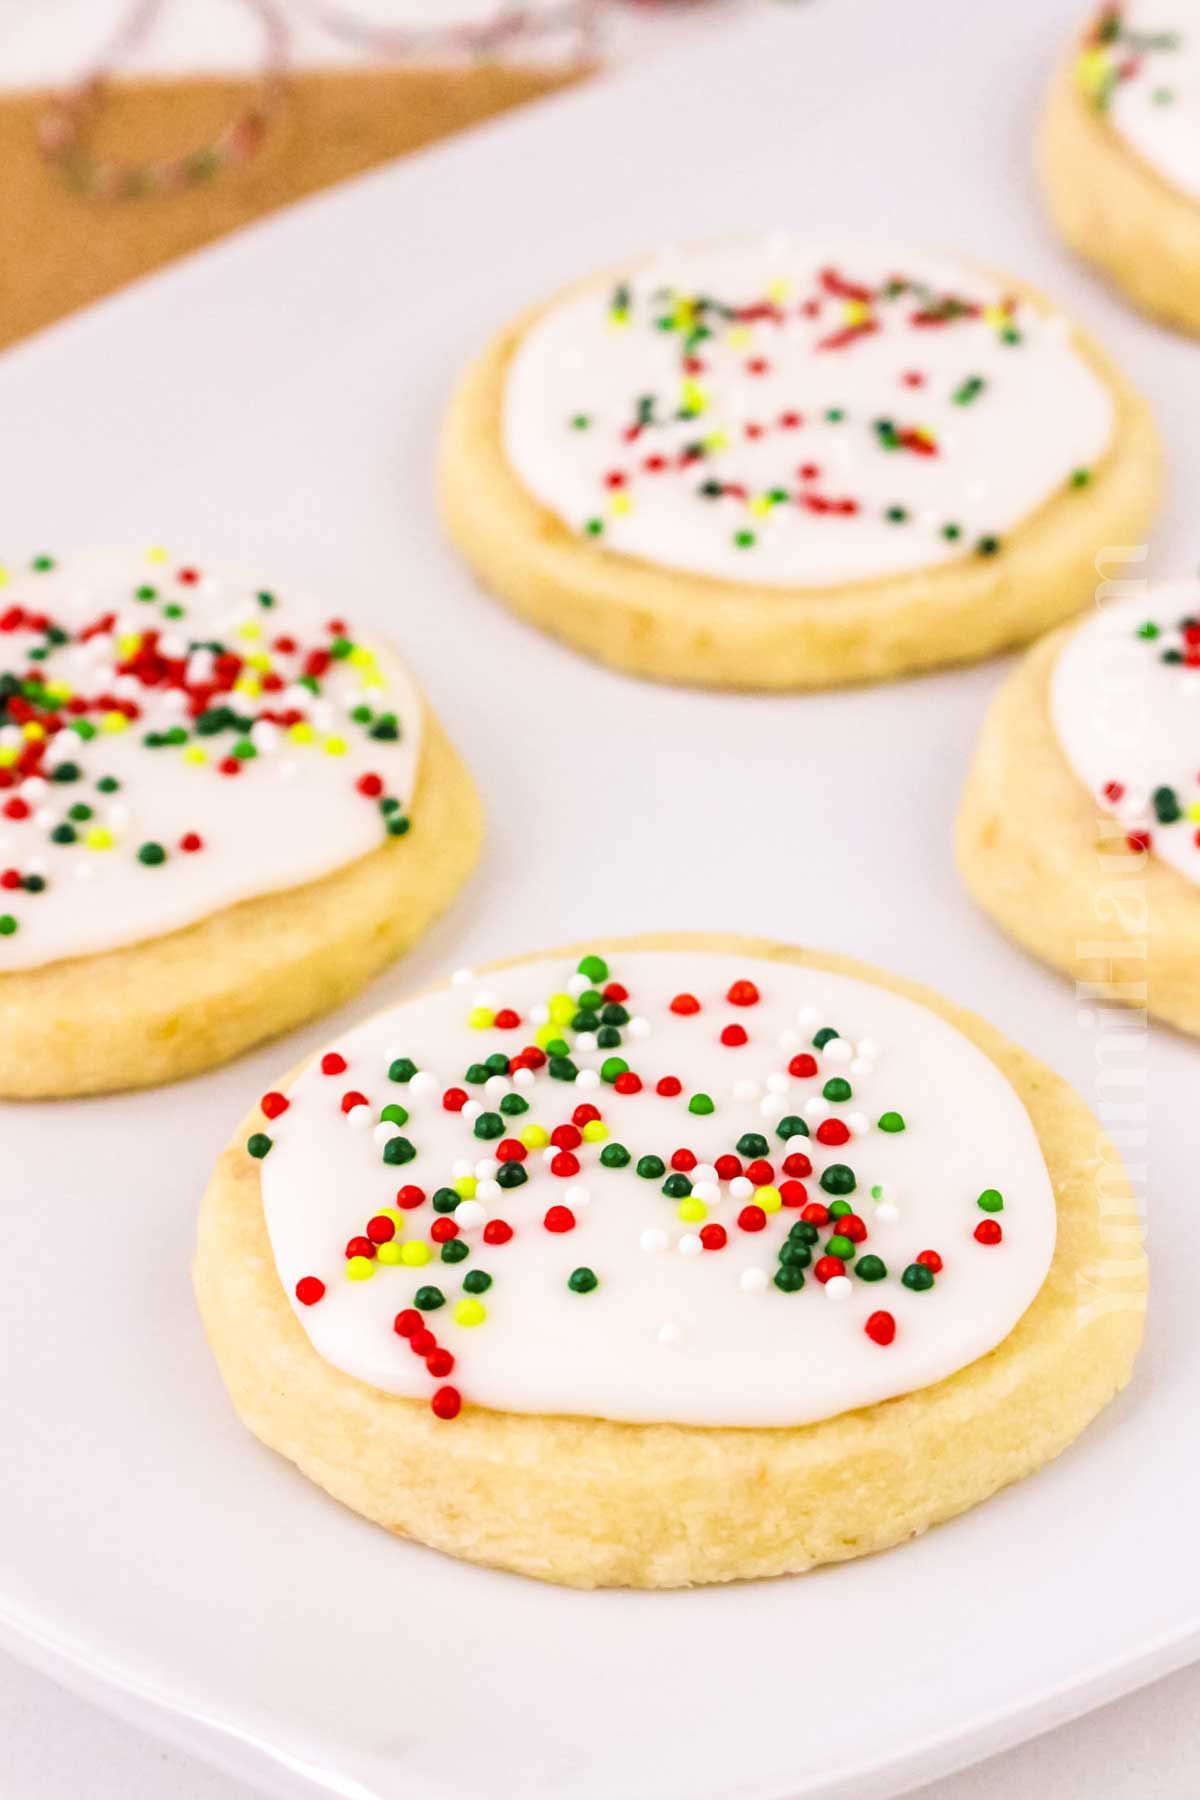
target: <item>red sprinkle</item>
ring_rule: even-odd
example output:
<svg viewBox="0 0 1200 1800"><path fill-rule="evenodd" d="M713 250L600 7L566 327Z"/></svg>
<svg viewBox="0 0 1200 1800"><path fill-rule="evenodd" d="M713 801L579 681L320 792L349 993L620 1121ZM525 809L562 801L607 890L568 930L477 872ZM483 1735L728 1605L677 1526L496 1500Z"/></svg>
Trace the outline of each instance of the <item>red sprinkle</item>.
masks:
<svg viewBox="0 0 1200 1800"><path fill-rule="evenodd" d="M700 1002L695 996L689 993L682 993L675 996L670 1003L670 1009L672 1013L683 1016L690 1016L700 1011Z"/></svg>
<svg viewBox="0 0 1200 1800"><path fill-rule="evenodd" d="M203 847L203 840L197 832L187 832L179 839L179 849L188 854L199 852Z"/></svg>
<svg viewBox="0 0 1200 1800"><path fill-rule="evenodd" d="M359 793L369 798L376 798L383 794L384 784L382 778L376 773L368 772L360 776L356 784Z"/></svg>
<svg viewBox="0 0 1200 1800"><path fill-rule="evenodd" d="M502 1030L517 1028L521 1023L520 1015L514 1009L504 1008L495 1014L494 1023L495 1027Z"/></svg>
<svg viewBox="0 0 1200 1800"><path fill-rule="evenodd" d="M749 1006L757 1003L760 998L759 990L753 981L746 979L733 982L726 995L728 1002L738 1006Z"/></svg>
<svg viewBox="0 0 1200 1800"><path fill-rule="evenodd" d="M730 1181L742 1175L742 1164L739 1158L732 1154L725 1154L718 1157L714 1165L718 1178L723 1181Z"/></svg>
<svg viewBox="0 0 1200 1800"><path fill-rule="evenodd" d="M749 1232L758 1232L765 1228L767 1215L763 1209L757 1205L751 1203L743 1207L737 1216L737 1223L742 1230Z"/></svg>
<svg viewBox="0 0 1200 1800"><path fill-rule="evenodd" d="M553 1175L564 1178L572 1177L580 1173L580 1164L578 1159L571 1151L560 1151L550 1162L550 1170ZM568 1224L549 1226L549 1213L547 1219L548 1228L565 1230L571 1228ZM567 1209L551 1208L552 1212L564 1211ZM575 1223L572 1217L571 1224Z"/></svg>
<svg viewBox="0 0 1200 1800"><path fill-rule="evenodd" d="M984 1245L995 1245L1002 1241L1003 1233L1002 1228L998 1221L991 1219L985 1219L976 1226L974 1233L975 1240Z"/></svg>
<svg viewBox="0 0 1200 1800"><path fill-rule="evenodd" d="M391 1241L395 1236L396 1230L395 1223L390 1219L382 1215L376 1215L367 1223L366 1234L374 1244L378 1244Z"/></svg>
<svg viewBox="0 0 1200 1800"><path fill-rule="evenodd" d="M747 1178L757 1187L769 1185L774 1182L774 1170L772 1164L764 1159L756 1159L749 1164L745 1172Z"/></svg>
<svg viewBox="0 0 1200 1800"><path fill-rule="evenodd" d="M810 1158L804 1152L792 1152L785 1159L783 1165L783 1171L786 1176L796 1178L803 1178L809 1176L812 1172L812 1164Z"/></svg>
<svg viewBox="0 0 1200 1800"><path fill-rule="evenodd" d="M574 1214L568 1207L561 1205L554 1205L547 1210L543 1221L545 1229L554 1233L564 1233L571 1230L575 1227L576 1221Z"/></svg>
<svg viewBox="0 0 1200 1800"><path fill-rule="evenodd" d="M789 1179L783 1182L779 1190L784 1206L791 1207L802 1207L808 1202L808 1192L803 1183L798 1180Z"/></svg>
<svg viewBox="0 0 1200 1800"><path fill-rule="evenodd" d="M640 1077L634 1071L627 1071L618 1075L613 1085L616 1092L622 1095L628 1095L640 1092L643 1085Z"/></svg>
<svg viewBox="0 0 1200 1800"><path fill-rule="evenodd" d="M526 1160L527 1154L526 1146L516 1139L507 1138L501 1141L495 1152L497 1161L502 1163L509 1162L522 1162Z"/></svg>
<svg viewBox="0 0 1200 1800"><path fill-rule="evenodd" d="M326 1289L324 1282L314 1276L306 1276L298 1281L295 1290L296 1297L302 1304L307 1306L315 1304L324 1296Z"/></svg>
<svg viewBox="0 0 1200 1800"><path fill-rule="evenodd" d="M351 1238L346 1245L345 1254L347 1259L360 1256L372 1259L376 1253L376 1247L369 1237L359 1235Z"/></svg>
<svg viewBox="0 0 1200 1800"><path fill-rule="evenodd" d="M823 1203L814 1202L803 1208L801 1216L805 1222L821 1225L828 1223L829 1219L828 1209Z"/></svg>
<svg viewBox="0 0 1200 1800"><path fill-rule="evenodd" d="M697 1159L694 1153L689 1149L681 1147L674 1152L670 1160L672 1169L677 1172L688 1173L696 1166Z"/></svg>
<svg viewBox="0 0 1200 1800"><path fill-rule="evenodd" d="M724 1227L715 1223L710 1223L703 1226L699 1234L700 1240L705 1250L715 1251L725 1247L727 1240L727 1234Z"/></svg>
<svg viewBox="0 0 1200 1800"><path fill-rule="evenodd" d="M513 1228L505 1221L499 1218L490 1220L485 1224L482 1235L483 1241L491 1245L496 1245L508 1242L513 1237Z"/></svg>
<svg viewBox="0 0 1200 1800"><path fill-rule="evenodd" d="M573 1150L579 1147L582 1141L581 1131L572 1124L563 1124L556 1127L551 1134L550 1142L556 1149L565 1150Z"/></svg>
<svg viewBox="0 0 1200 1800"><path fill-rule="evenodd" d="M865 1322L864 1331L872 1341L881 1346L891 1345L896 1335L896 1323L892 1314L884 1309L871 1314Z"/></svg>
<svg viewBox="0 0 1200 1800"><path fill-rule="evenodd" d="M743 1026L736 1024L730 1024L723 1028L720 1034L720 1042L727 1047L734 1047L744 1045L748 1040L748 1035Z"/></svg>
<svg viewBox="0 0 1200 1800"><path fill-rule="evenodd" d="M347 1066L346 1058L335 1052L329 1052L322 1057L320 1066L323 1073L327 1075L332 1075L344 1072Z"/></svg>
<svg viewBox="0 0 1200 1800"><path fill-rule="evenodd" d="M273 1119L288 1110L290 1103L286 1096L277 1091L271 1091L262 1096L260 1103L261 1110L268 1119Z"/></svg>
<svg viewBox="0 0 1200 1800"><path fill-rule="evenodd" d="M795 1078L808 1078L813 1076L817 1073L818 1065L815 1057L807 1053L799 1053L792 1058L789 1064L789 1073Z"/></svg>
<svg viewBox="0 0 1200 1800"><path fill-rule="evenodd" d="M814 1265L813 1272L816 1279L822 1283L827 1283L830 1279L845 1275L845 1264L841 1259L828 1255L819 1258Z"/></svg>
<svg viewBox="0 0 1200 1800"><path fill-rule="evenodd" d="M436 1378L443 1378L451 1373L455 1365L455 1358L451 1352L443 1348L436 1348L426 1355L426 1366L430 1374Z"/></svg>
<svg viewBox="0 0 1200 1800"><path fill-rule="evenodd" d="M405 1185L398 1190L396 1197L397 1203L402 1209L410 1210L424 1203L426 1196L423 1189L415 1185Z"/></svg>
<svg viewBox="0 0 1200 1800"><path fill-rule="evenodd" d="M943 1260L939 1253L929 1249L921 1251L916 1257L914 1261L927 1267L935 1274L940 1273L943 1267ZM845 1229L848 1220L844 1218L839 1221L839 1229L846 1235L850 1235Z"/></svg>
<svg viewBox="0 0 1200 1800"><path fill-rule="evenodd" d="M447 1385L438 1389L431 1398L431 1409L438 1418L444 1420L451 1420L459 1414L462 1405L461 1394L452 1386Z"/></svg>
<svg viewBox="0 0 1200 1800"><path fill-rule="evenodd" d="M466 1090L459 1088L449 1088L443 1095L443 1109L449 1112L460 1112L466 1103L468 1098Z"/></svg>
<svg viewBox="0 0 1200 1800"><path fill-rule="evenodd" d="M424 1329L422 1314L414 1308L406 1308L397 1314L393 1323L393 1328L396 1334L410 1339L418 1330Z"/></svg>
<svg viewBox="0 0 1200 1800"><path fill-rule="evenodd" d="M573 1110L572 1117L572 1123L581 1130L588 1124L600 1120L602 1116L598 1108L589 1103L582 1103Z"/></svg>
<svg viewBox="0 0 1200 1800"><path fill-rule="evenodd" d="M367 1104L367 1096L356 1090L349 1090L341 1097L340 1108L343 1114L349 1113L354 1107Z"/></svg>
<svg viewBox="0 0 1200 1800"><path fill-rule="evenodd" d="M458 1228L451 1216L441 1215L430 1225L430 1236L433 1241L440 1243L448 1241L458 1236Z"/></svg>
<svg viewBox="0 0 1200 1800"><path fill-rule="evenodd" d="M849 1140L851 1134L848 1128L840 1119L826 1119L821 1123L816 1132L817 1141L826 1146L841 1146Z"/></svg>
<svg viewBox="0 0 1200 1800"><path fill-rule="evenodd" d="M674 1097L679 1095L682 1090L682 1084L678 1078L671 1076L666 1076L657 1081L655 1093L663 1097Z"/></svg>

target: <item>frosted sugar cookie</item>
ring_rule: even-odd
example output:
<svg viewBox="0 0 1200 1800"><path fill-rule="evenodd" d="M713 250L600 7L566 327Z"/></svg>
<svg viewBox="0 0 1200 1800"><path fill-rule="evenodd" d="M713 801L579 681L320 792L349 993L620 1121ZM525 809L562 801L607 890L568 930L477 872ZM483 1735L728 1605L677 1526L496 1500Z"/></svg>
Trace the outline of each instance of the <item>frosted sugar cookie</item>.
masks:
<svg viewBox="0 0 1200 1800"><path fill-rule="evenodd" d="M396 656L333 608L152 553L37 559L5 574L0 596L0 1094L10 1097L65 1095L150 1084L201 1070L340 1001L414 940L449 900L474 863L480 831L478 804L470 781Z"/></svg>
<svg viewBox="0 0 1200 1800"><path fill-rule="evenodd" d="M1057 77L1044 118L1040 149L1041 173L1052 217L1071 247L1105 271L1140 307L1170 324L1194 333L1200 332L1200 3L1196 0L1127 0L1094 11L1079 51Z"/></svg>
<svg viewBox="0 0 1200 1800"><path fill-rule="evenodd" d="M464 375L448 413L439 466L447 530L487 587L537 624L606 661L649 676L730 686L798 689L885 677L984 655L1035 636L1087 604L1099 547L1140 541L1157 496L1159 452L1148 410L1104 354L1047 303L1014 281L921 253L856 246L810 246L779 237L674 252L577 286L506 329Z"/></svg>
<svg viewBox="0 0 1200 1800"><path fill-rule="evenodd" d="M1072 634L1061 633L1036 648L1002 688L985 723L961 804L957 830L959 865L971 893L1013 938L1082 983L1193 1032L1200 1032L1200 581L1166 583L1100 611Z"/></svg>
<svg viewBox="0 0 1200 1800"><path fill-rule="evenodd" d="M667 1586L793 1571L892 1545L972 1505L1057 1454L1127 1380L1141 1333L1145 1275L1126 1177L1086 1108L1060 1080L977 1018L868 966L746 938L656 936L503 964L406 1001L345 1036L262 1098L220 1160L203 1205L194 1277L208 1336L243 1422L334 1496L393 1531L463 1557L570 1584Z"/></svg>

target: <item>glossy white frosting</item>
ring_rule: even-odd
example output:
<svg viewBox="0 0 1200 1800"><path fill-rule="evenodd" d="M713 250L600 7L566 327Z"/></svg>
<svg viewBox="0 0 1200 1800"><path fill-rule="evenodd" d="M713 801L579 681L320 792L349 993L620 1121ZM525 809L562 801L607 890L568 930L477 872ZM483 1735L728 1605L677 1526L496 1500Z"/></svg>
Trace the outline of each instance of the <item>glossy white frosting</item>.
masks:
<svg viewBox="0 0 1200 1800"><path fill-rule="evenodd" d="M263 1128L273 1141L261 1164L264 1209L279 1277L319 1355L379 1390L428 1400L438 1384L392 1324L423 1284L437 1285L447 1303L422 1317L457 1363L451 1378L466 1402L506 1410L712 1425L794 1425L825 1418L935 1382L991 1350L1011 1331L1042 1285L1056 1241L1052 1187L1030 1118L1009 1083L981 1052L934 1012L863 980L738 955L636 951L609 955L610 977L629 989L619 1051L573 1046L576 1082L526 1074L467 1091L492 1110L509 1091L529 1099L529 1111L503 1121L511 1136L532 1123L551 1131L588 1102L634 1159L623 1169L600 1165L601 1142L578 1148L579 1173L555 1175L538 1148L528 1150L526 1185L501 1190L494 1181L496 1141L480 1141L465 1114L444 1110L443 1091L461 1083L467 1065L501 1048L511 1057L532 1040L539 1007L571 987L575 959L549 958L462 980L392 1009L336 1040L346 1070L326 1075L318 1059L291 1087L289 1108ZM850 1273L824 1287L813 1271L829 1232L824 1226L800 1291L774 1286L779 1248L801 1211L784 1205L755 1233L738 1226L746 1195L711 1171L746 1131L764 1134L778 1184L786 1152L810 1156L809 1200L829 1204L819 1177L834 1162L853 1168L858 1185L848 1199L869 1230L857 1253L882 1256L889 1276L869 1282ZM404 1214L400 1241L430 1242L433 1191L483 1162L485 1171L462 1232L470 1257L416 1268L377 1265L367 1279L347 1279L346 1246L406 1183L425 1190L426 1203ZM655 1152L666 1162L683 1146L711 1168L696 1192L729 1237L724 1249L700 1248L701 1222L679 1219L679 1202L635 1170L638 1157ZM465 1275L488 1272L483 1324L455 1323ZM924 1250L938 1251L945 1265L928 1292L905 1287L901 1273ZM616 1054L644 1079L642 1092L624 1096L593 1073ZM518 1028L473 1029L467 1018L475 1006L515 1008ZM825 1116L845 1121L854 1135L841 1147L824 1147L814 1136ZM897 1336L883 1347L863 1331L876 1309L892 1313ZM382 1146L399 1131L417 1151L403 1167L384 1163ZM542 1221L555 1203L572 1209L576 1228L555 1234ZM730 984L749 977L760 991L756 1005L728 1003ZM484 1221L501 1217L516 1233L503 1245L483 1241ZM805 1118L813 1135L780 1140L776 1127L789 1114ZM306 1276L325 1282L324 1297L306 1306L293 1297ZM815 1077L788 1076L789 1059L809 1051L818 1061ZM422 1073L406 1083L388 1079L393 1059L407 1056ZM841 1076L854 1090L846 1103L823 1099L823 1084ZM567 1286L576 1267L591 1268L600 1285L584 1294ZM669 1001L686 991L702 1002L697 1014L676 1016ZM1002 1226L1003 1242L982 1245L973 1234L989 1218ZM383 1105L400 1102L408 1122L376 1125ZM990 1188L1004 1195L1002 1212L980 1211L978 1196ZM749 1041L733 1048L718 1041L726 1025L741 1025ZM878 1129L879 1117L898 1110L908 1125L898 1134ZM655 1091L664 1074L683 1081L678 1098ZM707 1117L688 1110L698 1090L715 1102ZM345 1115L342 1097L357 1090L368 1102ZM811 1040L825 1026L842 1034L818 1050Z"/></svg>
<svg viewBox="0 0 1200 1800"><path fill-rule="evenodd" d="M505 382L502 426L505 457L527 490L567 526L608 550L699 575L782 587L851 582L945 563L998 541L1103 457L1113 434L1113 402L1104 382L1073 348L1067 320L1009 300L1003 284L967 267L910 251L841 244L811 246L779 237L668 252L621 275L608 275L555 302L524 333ZM968 309L943 323L928 323L929 311L951 295ZM924 286L887 298L881 290L896 276ZM695 308L704 296L743 316ZM713 331L698 343L686 335L696 321ZM704 483L741 490L704 498ZM639 400L653 417L637 428Z"/></svg>
<svg viewBox="0 0 1200 1800"><path fill-rule="evenodd" d="M194 567L174 555L138 553L64 557L47 570L11 569L0 589L0 676L39 672L87 710L72 715L67 699L35 705L31 720L0 723L0 872L45 881L40 893L0 886L0 919L16 920L16 930L0 936L0 971L27 968L155 938L246 898L300 885L343 867L387 840L380 800L358 792L359 778L374 773L403 811L411 801L422 728L419 697L401 663L372 640L331 663L316 695L297 682L309 651L329 647L338 600L318 602L239 576ZM212 705L232 704L246 728L202 735L191 712L191 697L211 679L215 642L242 659L234 690L214 694ZM49 741L43 773L21 774L32 728L56 712L64 725ZM174 670L147 683L127 666L152 631ZM383 742L349 715L361 705L397 716L399 738ZM71 638L38 661L29 654L47 644L45 631L13 618L51 621ZM233 776L218 769L237 743L255 748ZM183 743L146 747L145 738L173 730L187 733ZM137 854L146 842L161 846L166 859L150 867ZM121 713L103 700L126 701L139 715L116 730ZM75 764L78 778L65 783L51 778L59 763ZM78 642L76 634L112 614L112 626ZM291 727L262 720L264 711L295 713ZM95 734L82 739L69 721L77 716ZM72 843L54 841L66 824L77 833ZM188 833L202 839L199 850L180 847ZM105 793L96 783L116 779L120 787Z"/></svg>
<svg viewBox="0 0 1200 1800"><path fill-rule="evenodd" d="M1112 50L1115 61L1128 72L1113 88L1109 108L1110 121L1136 152L1169 183L1200 202L1200 4L1195 0L1126 0L1121 9L1124 37Z"/></svg>
<svg viewBox="0 0 1200 1800"><path fill-rule="evenodd" d="M1194 579L1155 585L1144 597L1128 599L1097 612L1067 640L1055 663L1051 693L1052 721L1066 757L1101 809L1112 813L1131 832L1148 833L1151 851L1193 883L1200 882L1200 582ZM1164 810L1181 816L1165 820L1159 816Z"/></svg>

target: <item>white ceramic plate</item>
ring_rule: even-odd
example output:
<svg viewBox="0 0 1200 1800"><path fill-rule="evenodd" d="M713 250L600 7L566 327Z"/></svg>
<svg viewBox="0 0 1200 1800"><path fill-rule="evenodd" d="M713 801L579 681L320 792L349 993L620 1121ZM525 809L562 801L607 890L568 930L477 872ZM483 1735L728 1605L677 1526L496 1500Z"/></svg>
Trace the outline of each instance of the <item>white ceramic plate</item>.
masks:
<svg viewBox="0 0 1200 1800"><path fill-rule="evenodd" d="M201 1338L186 1274L196 1202L213 1158L249 1096L337 1025L322 1024L219 1073L166 1091L87 1103L4 1108L0 1204L0 1630L7 1645L119 1710L278 1792L428 1800L517 1792L532 1800L786 1800L802 1794L887 1795L1064 1718L1197 1654L1200 1572L1192 1539L1200 1472L1191 1423L1200 1398L1193 1117L1199 1049L1160 1030L1107 1045L1127 1084L1099 1085L1095 1014L991 931L955 885L947 835L960 775L999 666L866 692L777 699L675 692L607 674L523 627L476 591L441 542L430 507L431 440L456 366L514 308L580 271L662 238L773 224L945 244L1024 272L1092 324L1152 395L1172 451L1172 498L1147 569L1187 567L1199 350L1130 316L1059 252L1039 214L1027 163L1031 118L1074 8L1024 0L963 15L933 0L815 0L699 48L545 104L306 205L122 295L2 359L0 421L5 549L154 541L316 585L394 630L482 782L493 834L480 879L424 947L349 1010L354 1018L452 966L580 935L674 926L738 928L845 949L923 979L983 1011L1108 1108L1150 1197L1156 1275L1149 1340L1134 1386L1058 1465L909 1548L798 1580L662 1596L568 1593L459 1565L393 1541L330 1503L235 1424Z"/></svg>

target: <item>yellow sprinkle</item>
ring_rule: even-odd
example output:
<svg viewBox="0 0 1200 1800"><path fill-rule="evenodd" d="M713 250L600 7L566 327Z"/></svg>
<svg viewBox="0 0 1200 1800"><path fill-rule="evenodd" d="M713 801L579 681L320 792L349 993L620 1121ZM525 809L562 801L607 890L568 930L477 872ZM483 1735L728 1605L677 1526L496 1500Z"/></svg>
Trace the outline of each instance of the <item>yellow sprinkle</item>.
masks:
<svg viewBox="0 0 1200 1800"><path fill-rule="evenodd" d="M46 735L44 727L35 721L28 721L23 728L23 734L26 739L33 742L41 741Z"/></svg>
<svg viewBox="0 0 1200 1800"><path fill-rule="evenodd" d="M984 309L983 317L987 323L997 328L1007 326L1009 322L1008 313L1000 306L992 304Z"/></svg>
<svg viewBox="0 0 1200 1800"><path fill-rule="evenodd" d="M1086 49L1079 57L1075 66L1076 81L1085 93L1094 96L1100 92L1104 85L1108 73L1109 61L1107 51L1102 46Z"/></svg>
<svg viewBox="0 0 1200 1800"><path fill-rule="evenodd" d="M401 1264L403 1256L403 1245L398 1241L394 1239L381 1244L377 1248L377 1259L381 1264L392 1266Z"/></svg>
<svg viewBox="0 0 1200 1800"><path fill-rule="evenodd" d="M100 723L102 731L111 734L118 734L125 731L128 727L129 722L124 713L115 710L103 713Z"/></svg>
<svg viewBox="0 0 1200 1800"><path fill-rule="evenodd" d="M350 1280L359 1281L370 1279L374 1273L374 1259L364 1256L353 1256L346 1262L346 1274Z"/></svg>
<svg viewBox="0 0 1200 1800"><path fill-rule="evenodd" d="M750 509L752 513L761 516L770 512L773 504L769 497L764 494L753 498L750 502Z"/></svg>
<svg viewBox="0 0 1200 1800"><path fill-rule="evenodd" d="M680 1201L677 1211L677 1215L681 1220L691 1223L700 1222L706 1219L708 1215L708 1208L706 1203L692 1196L688 1196Z"/></svg>
<svg viewBox="0 0 1200 1800"><path fill-rule="evenodd" d="M629 314L626 308L613 308L609 314L609 324L615 327L627 326L629 319Z"/></svg>
<svg viewBox="0 0 1200 1800"><path fill-rule="evenodd" d="M260 672L269 672L271 665L271 658L268 652L262 651L249 652L245 659L246 665Z"/></svg>
<svg viewBox="0 0 1200 1800"><path fill-rule="evenodd" d="M707 435L702 441L708 450L717 451L728 446L728 437L726 433L719 431Z"/></svg>
<svg viewBox="0 0 1200 1800"><path fill-rule="evenodd" d="M150 547L146 552L146 560L152 563L162 563L166 561L168 557L168 552L164 547L158 546Z"/></svg>
<svg viewBox="0 0 1200 1800"><path fill-rule="evenodd" d="M493 1028L495 1021L495 1014L490 1008L483 1006L476 1006L469 1012L468 1023L471 1028L479 1030L487 1030Z"/></svg>
<svg viewBox="0 0 1200 1800"><path fill-rule="evenodd" d="M688 413L697 414L706 410L708 405L708 396L703 387L696 381L689 378L682 382L682 406Z"/></svg>
<svg viewBox="0 0 1200 1800"><path fill-rule="evenodd" d="M739 350L747 348L752 344L752 334L749 328L744 325L732 326L727 333L727 342L731 348Z"/></svg>
<svg viewBox="0 0 1200 1800"><path fill-rule="evenodd" d="M614 493L609 502L609 511L611 516L621 516L629 514L633 508L632 498L628 494L622 493Z"/></svg>
<svg viewBox="0 0 1200 1800"><path fill-rule="evenodd" d="M185 746L183 753L183 760L191 764L202 765L208 762L207 752L201 747L197 745Z"/></svg>
<svg viewBox="0 0 1200 1800"><path fill-rule="evenodd" d="M1186 809L1186 814L1189 820L1195 822L1200 821L1200 802L1192 802Z"/></svg>
<svg viewBox="0 0 1200 1800"><path fill-rule="evenodd" d="M486 1309L479 1300L472 1297L460 1300L454 1308L453 1317L456 1323L468 1327L474 1327L484 1322L486 1318Z"/></svg>
<svg viewBox="0 0 1200 1800"><path fill-rule="evenodd" d="M473 1199L477 1189L477 1178L472 1176L458 1178L453 1184L455 1192L463 1199Z"/></svg>
<svg viewBox="0 0 1200 1800"><path fill-rule="evenodd" d="M7 586L10 578L8 569L4 566L0 566L0 587Z"/></svg>
<svg viewBox="0 0 1200 1800"><path fill-rule="evenodd" d="M383 1217L391 1221L398 1233L402 1232L406 1224L405 1214L401 1209L392 1207L379 1208L375 1216Z"/></svg>
<svg viewBox="0 0 1200 1800"><path fill-rule="evenodd" d="M260 681L254 675L242 674L234 684L234 691L250 698L257 698L262 690Z"/></svg>
<svg viewBox="0 0 1200 1800"><path fill-rule="evenodd" d="M585 1142L591 1143L603 1141L609 1134L607 1125L601 1120L592 1120L583 1126L581 1134Z"/></svg>
<svg viewBox="0 0 1200 1800"><path fill-rule="evenodd" d="M551 1023L559 1025L569 1025L577 1010L576 1002L566 993L556 993L550 997L548 1004L549 1018Z"/></svg>
<svg viewBox="0 0 1200 1800"><path fill-rule="evenodd" d="M867 322L870 316L870 309L866 302L854 298L845 302L843 309L843 318L847 326L856 326Z"/></svg>
<svg viewBox="0 0 1200 1800"><path fill-rule="evenodd" d="M535 1033L535 1042L538 1047L544 1049L552 1042L561 1036L561 1027L552 1023L548 1023L538 1027Z"/></svg>
<svg viewBox="0 0 1200 1800"><path fill-rule="evenodd" d="M253 640L262 636L261 626L255 620L249 620L236 627L236 635L240 638L246 640Z"/></svg>
<svg viewBox="0 0 1200 1800"><path fill-rule="evenodd" d="M550 1140L548 1131L539 1124L530 1124L523 1128L519 1134L520 1141L528 1149L541 1149L546 1147Z"/></svg>
<svg viewBox="0 0 1200 1800"><path fill-rule="evenodd" d="M114 843L114 836L111 830L102 826L97 826L89 829L85 834L84 841L87 847L96 850L105 850L111 848Z"/></svg>
<svg viewBox="0 0 1200 1800"><path fill-rule="evenodd" d="M328 736L323 743L323 749L328 755L340 756L346 753L347 747L346 740L339 736Z"/></svg>
<svg viewBox="0 0 1200 1800"><path fill-rule="evenodd" d="M756 1189L754 1195L754 1202L765 1212L769 1214L779 1211L782 1205L782 1196L776 1187L768 1185Z"/></svg>
<svg viewBox="0 0 1200 1800"><path fill-rule="evenodd" d="M414 1267L423 1266L431 1260L432 1253L427 1243L417 1240L407 1242L402 1246L401 1255L401 1263L406 1266Z"/></svg>
<svg viewBox="0 0 1200 1800"><path fill-rule="evenodd" d="M291 740L298 743L307 744L314 742L316 734L312 725L306 721L300 721L290 727L288 734Z"/></svg>
<svg viewBox="0 0 1200 1800"><path fill-rule="evenodd" d="M9 767L16 763L20 753L15 747L0 747L0 767Z"/></svg>
<svg viewBox="0 0 1200 1800"><path fill-rule="evenodd" d="M57 704L70 699L73 691L67 684L60 681L55 681L47 684L46 691L48 697Z"/></svg>
<svg viewBox="0 0 1200 1800"><path fill-rule="evenodd" d="M777 301L786 300L792 291L792 283L787 278L777 278L768 284L767 292L770 299Z"/></svg>
<svg viewBox="0 0 1200 1800"><path fill-rule="evenodd" d="M125 660L136 655L141 647L142 640L139 633L125 633L119 635L116 641L116 651L119 658Z"/></svg>
<svg viewBox="0 0 1200 1800"><path fill-rule="evenodd" d="M354 667L362 669L374 669L377 665L377 657L375 652L366 645L356 645L347 659Z"/></svg>

